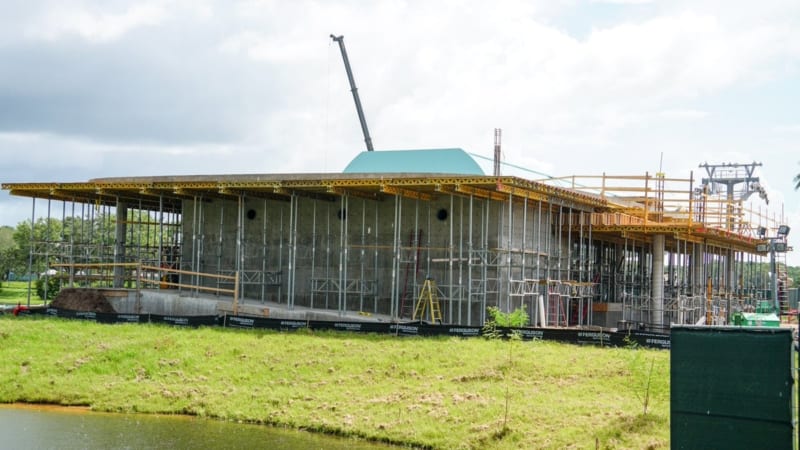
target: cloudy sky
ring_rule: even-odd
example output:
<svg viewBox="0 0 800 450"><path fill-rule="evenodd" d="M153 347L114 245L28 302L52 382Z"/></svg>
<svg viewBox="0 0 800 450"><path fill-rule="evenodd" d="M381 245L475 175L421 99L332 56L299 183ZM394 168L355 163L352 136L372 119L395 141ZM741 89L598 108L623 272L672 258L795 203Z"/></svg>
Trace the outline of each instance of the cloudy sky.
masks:
<svg viewBox="0 0 800 450"><path fill-rule="evenodd" d="M313 172L340 172L364 145L338 48L328 36L343 34L376 150L457 147L491 158L494 128L502 128L504 161L548 175L656 173L663 155L663 172L674 177L702 176L698 163L762 162L758 174L769 191L771 214L784 214L800 236L800 196L791 180L800 170L800 1L792 0L688 0L364 1L284 1L144 0L134 1L3 1L0 20L0 181L84 181L93 177L137 175ZM15 225L30 215L30 200L0 194L0 224Z"/></svg>

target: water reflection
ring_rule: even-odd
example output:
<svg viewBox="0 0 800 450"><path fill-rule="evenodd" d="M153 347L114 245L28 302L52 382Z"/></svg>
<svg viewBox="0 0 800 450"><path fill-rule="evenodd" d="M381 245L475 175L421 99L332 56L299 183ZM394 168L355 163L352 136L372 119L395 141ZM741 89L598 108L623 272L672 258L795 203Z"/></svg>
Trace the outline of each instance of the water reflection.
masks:
<svg viewBox="0 0 800 450"><path fill-rule="evenodd" d="M369 450L390 448L381 445L297 431L278 429L266 426L238 424L181 416L162 416L135 414L116 414L89 412L82 409L56 408L40 406L0 405L0 448L29 449L195 449L205 448L244 449L264 448L289 450L300 449L348 449Z"/></svg>

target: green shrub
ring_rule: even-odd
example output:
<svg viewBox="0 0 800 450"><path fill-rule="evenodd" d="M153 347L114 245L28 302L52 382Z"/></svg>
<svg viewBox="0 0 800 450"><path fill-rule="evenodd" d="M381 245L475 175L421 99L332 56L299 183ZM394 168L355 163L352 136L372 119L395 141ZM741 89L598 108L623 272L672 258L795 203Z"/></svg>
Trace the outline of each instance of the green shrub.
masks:
<svg viewBox="0 0 800 450"><path fill-rule="evenodd" d="M513 312L508 313L504 313L494 306L486 308L490 319L486 322L491 321L500 327L515 327L515 328L527 326L529 321L529 316L524 305L520 308L516 308Z"/></svg>
<svg viewBox="0 0 800 450"><path fill-rule="evenodd" d="M483 335L489 339L494 339L502 337L502 332L498 331L498 327L507 328L517 328L527 326L529 321L529 316L523 304L522 307L516 309L512 312L508 313L503 313L497 306L492 306L487 308L488 317L483 327Z"/></svg>
<svg viewBox="0 0 800 450"><path fill-rule="evenodd" d="M61 279L54 277L41 277L36 280L36 292L40 299L45 300L51 300L55 298L61 287ZM45 298L45 283L46 281L47 290L46 294L47 298Z"/></svg>

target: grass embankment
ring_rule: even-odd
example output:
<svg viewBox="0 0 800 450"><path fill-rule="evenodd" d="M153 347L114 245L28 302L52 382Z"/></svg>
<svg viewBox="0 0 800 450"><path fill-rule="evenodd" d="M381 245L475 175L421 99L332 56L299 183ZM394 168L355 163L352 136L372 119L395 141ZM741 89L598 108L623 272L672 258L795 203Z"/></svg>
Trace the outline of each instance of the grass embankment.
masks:
<svg viewBox="0 0 800 450"><path fill-rule="evenodd" d="M273 424L391 442L441 448L596 448L667 448L669 441L669 353L664 351L582 347L554 343L445 338L410 338L342 333L285 333L214 328L188 329L154 325L101 325L89 322L0 316L0 401L87 405L103 411L192 414L220 419ZM642 413L649 378L649 412Z"/></svg>
<svg viewBox="0 0 800 450"><path fill-rule="evenodd" d="M15 305L19 304L27 305L28 299L28 281L4 281L0 287L0 305ZM31 298L31 305L39 305L43 304L42 300L36 295L35 288L35 282L31 282L31 287L33 291Z"/></svg>

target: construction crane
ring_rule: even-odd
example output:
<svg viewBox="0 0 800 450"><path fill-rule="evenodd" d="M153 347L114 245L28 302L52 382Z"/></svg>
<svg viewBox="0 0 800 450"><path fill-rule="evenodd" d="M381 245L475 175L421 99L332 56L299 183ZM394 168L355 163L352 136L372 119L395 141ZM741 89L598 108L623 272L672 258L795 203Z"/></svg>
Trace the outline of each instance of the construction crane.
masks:
<svg viewBox="0 0 800 450"><path fill-rule="evenodd" d="M373 146L358 93L343 40L343 36L336 36L331 33L330 37L339 44L340 49L345 67L352 93L360 123L364 137L365 143L368 151L374 151Z"/></svg>

